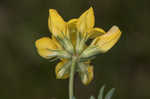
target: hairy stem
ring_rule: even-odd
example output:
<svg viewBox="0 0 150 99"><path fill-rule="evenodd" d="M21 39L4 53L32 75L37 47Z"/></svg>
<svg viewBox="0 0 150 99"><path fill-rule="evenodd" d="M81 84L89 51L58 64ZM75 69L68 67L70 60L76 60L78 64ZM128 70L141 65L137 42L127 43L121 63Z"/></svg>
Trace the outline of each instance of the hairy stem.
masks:
<svg viewBox="0 0 150 99"><path fill-rule="evenodd" d="M72 62L71 71L70 72L69 85L69 99L72 99L74 95L73 96L74 91L73 93L74 89L74 76L76 63L76 59L77 58L73 57Z"/></svg>

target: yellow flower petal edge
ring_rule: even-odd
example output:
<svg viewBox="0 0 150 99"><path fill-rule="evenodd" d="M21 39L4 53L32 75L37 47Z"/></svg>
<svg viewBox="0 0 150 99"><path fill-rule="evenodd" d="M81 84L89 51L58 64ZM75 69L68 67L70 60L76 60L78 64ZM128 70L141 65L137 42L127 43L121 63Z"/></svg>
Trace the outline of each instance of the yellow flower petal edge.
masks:
<svg viewBox="0 0 150 99"><path fill-rule="evenodd" d="M77 24L77 28L80 33L84 33L88 31L92 28L94 27L95 21L94 12L92 7L91 7L81 15L78 20Z"/></svg>
<svg viewBox="0 0 150 99"><path fill-rule="evenodd" d="M69 73L64 74L62 77L59 77L58 73L60 70L64 65L67 61L68 60L63 60L57 64L55 70L57 80L58 79L67 79L69 77Z"/></svg>
<svg viewBox="0 0 150 99"><path fill-rule="evenodd" d="M121 35L121 31L120 30L117 26L113 26L107 33L103 35L96 38L92 43L92 45L97 45L101 53L102 51L102 53L106 52L114 46L119 39Z"/></svg>
<svg viewBox="0 0 150 99"><path fill-rule="evenodd" d="M66 33L66 27L67 29L66 25L67 27L66 23L56 10L52 9L50 9L49 12L48 25L49 28L51 33L55 36L58 37L56 36L63 37L62 33L66 34L64 33Z"/></svg>
<svg viewBox="0 0 150 99"><path fill-rule="evenodd" d="M106 33L103 29L96 27L97 28L93 28L88 32L90 33L88 33L90 38L92 39L96 37L100 36Z"/></svg>
<svg viewBox="0 0 150 99"><path fill-rule="evenodd" d="M72 19L67 22L68 28L68 32L72 34L73 33L77 32L77 28L76 25L78 20L76 19ZM72 36L71 34L70 36Z"/></svg>
<svg viewBox="0 0 150 99"><path fill-rule="evenodd" d="M75 23L79 20L75 18L71 19L68 21L68 24L72 23L70 24Z"/></svg>

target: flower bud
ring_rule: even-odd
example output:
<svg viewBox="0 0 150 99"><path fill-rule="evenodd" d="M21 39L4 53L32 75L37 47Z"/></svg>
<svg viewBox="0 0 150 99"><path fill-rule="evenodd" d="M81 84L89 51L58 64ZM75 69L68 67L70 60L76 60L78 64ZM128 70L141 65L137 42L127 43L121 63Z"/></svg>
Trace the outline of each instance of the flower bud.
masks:
<svg viewBox="0 0 150 99"><path fill-rule="evenodd" d="M78 65L80 77L81 77L81 80L83 84L87 85L92 81L94 76L93 71L93 66L91 66L88 64L83 63L79 63Z"/></svg>
<svg viewBox="0 0 150 99"><path fill-rule="evenodd" d="M71 61L69 61L63 60L63 61L58 63L55 70L57 79L63 79L68 78L69 74L69 68L71 64Z"/></svg>

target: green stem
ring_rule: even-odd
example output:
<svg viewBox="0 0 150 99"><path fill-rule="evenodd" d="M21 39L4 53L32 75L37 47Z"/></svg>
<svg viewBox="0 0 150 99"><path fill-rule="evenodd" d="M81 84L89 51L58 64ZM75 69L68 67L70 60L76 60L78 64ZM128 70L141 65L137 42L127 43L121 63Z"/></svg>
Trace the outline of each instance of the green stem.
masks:
<svg viewBox="0 0 150 99"><path fill-rule="evenodd" d="M69 85L69 99L72 99L74 95L73 96L74 86L74 76L76 63L76 59L77 58L73 57L72 62L71 71L70 72Z"/></svg>

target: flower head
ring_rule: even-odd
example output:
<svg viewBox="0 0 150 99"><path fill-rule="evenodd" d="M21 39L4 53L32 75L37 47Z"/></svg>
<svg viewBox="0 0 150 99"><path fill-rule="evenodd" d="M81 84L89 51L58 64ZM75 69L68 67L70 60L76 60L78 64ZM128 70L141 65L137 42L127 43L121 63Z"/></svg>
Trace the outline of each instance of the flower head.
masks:
<svg viewBox="0 0 150 99"><path fill-rule="evenodd" d="M48 59L52 59L54 58L62 60L56 65L55 73L56 71L56 77L59 79L65 79L69 77L70 73L70 69L72 65L72 61L75 57L76 61L76 66L75 71L79 73L81 80L85 85L89 84L92 80L94 76L93 71L93 66L89 63L92 58L92 57L100 53L104 53L106 52L113 47L120 37L121 33L118 27L117 26L113 26L108 32L106 32L102 29L97 27L94 27L95 21L93 8L91 7L86 11L78 18L72 19L67 22L66 23L56 10L52 9L49 10L48 26L52 35L51 37L43 37L36 41L36 47L38 52L41 57ZM85 44L89 39L93 39L93 40L90 45Z"/></svg>

